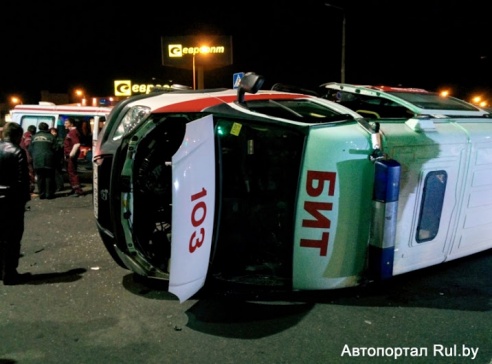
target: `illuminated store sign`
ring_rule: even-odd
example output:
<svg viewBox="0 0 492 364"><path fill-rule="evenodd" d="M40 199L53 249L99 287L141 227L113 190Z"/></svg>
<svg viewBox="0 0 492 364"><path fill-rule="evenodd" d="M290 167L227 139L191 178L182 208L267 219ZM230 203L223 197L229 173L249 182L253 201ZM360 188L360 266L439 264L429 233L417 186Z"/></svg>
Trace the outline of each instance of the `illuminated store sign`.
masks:
<svg viewBox="0 0 492 364"><path fill-rule="evenodd" d="M207 69L212 69L232 64L232 40L230 36L177 36L173 37L161 37L162 57L162 65L187 69L192 69L193 63L197 66Z"/></svg>
<svg viewBox="0 0 492 364"><path fill-rule="evenodd" d="M213 46L191 47L186 47L181 44L169 44L168 46L169 58L180 57L184 57L189 55L208 54L221 54L225 53L225 46Z"/></svg>
<svg viewBox="0 0 492 364"><path fill-rule="evenodd" d="M147 94L151 92L153 88L157 87L160 88L169 88L172 86L165 84L166 85L156 84L137 84L139 83L132 84L132 80L114 80L114 96L120 96L124 97L131 96L135 94Z"/></svg>

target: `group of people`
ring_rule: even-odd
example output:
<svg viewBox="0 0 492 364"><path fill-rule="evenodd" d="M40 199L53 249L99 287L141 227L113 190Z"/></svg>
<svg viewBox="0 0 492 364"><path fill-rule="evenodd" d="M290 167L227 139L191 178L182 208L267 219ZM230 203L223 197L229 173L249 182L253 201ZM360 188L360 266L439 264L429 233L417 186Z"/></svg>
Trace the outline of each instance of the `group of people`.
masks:
<svg viewBox="0 0 492 364"><path fill-rule="evenodd" d="M20 145L26 152L28 165L30 184L30 191L34 192L36 184L40 199L51 199L55 197L55 192L64 189L64 181L62 171L65 164L71 188L71 194L76 197L83 195L77 171L77 164L80 151L80 134L72 119L67 118L64 123L66 135L63 141L58 136L58 131L55 127L49 128L48 124L44 122L40 122L38 126L38 132L35 126L30 125L22 138Z"/></svg>
<svg viewBox="0 0 492 364"><path fill-rule="evenodd" d="M60 144L55 127L50 129L48 124L44 122L39 123L37 132L36 127L29 127L25 134L19 123L9 122L3 128L3 137L0 141L0 220L5 228L0 228L0 278L5 286L23 283L30 274L21 274L17 272L21 248L21 242L24 231L24 215L26 208L26 203L31 200L31 194L34 190L34 186L36 182L40 199L49 199L54 198L57 187L57 173L61 172L60 165L62 155L67 172L72 195L77 197L84 195L77 172L77 163L80 146L80 135L72 119L68 118L64 123L67 134ZM59 175L61 181L63 187L63 176Z"/></svg>

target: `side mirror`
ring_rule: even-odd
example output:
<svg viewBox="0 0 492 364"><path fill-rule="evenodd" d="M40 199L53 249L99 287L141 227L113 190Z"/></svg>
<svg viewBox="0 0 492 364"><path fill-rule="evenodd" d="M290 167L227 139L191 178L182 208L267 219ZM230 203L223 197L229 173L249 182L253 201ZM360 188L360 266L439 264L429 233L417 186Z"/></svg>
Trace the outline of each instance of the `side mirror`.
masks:
<svg viewBox="0 0 492 364"><path fill-rule="evenodd" d="M240 81L238 89L237 100L238 104L244 104L244 96L246 92L254 94L261 88L264 82L264 77L248 71Z"/></svg>

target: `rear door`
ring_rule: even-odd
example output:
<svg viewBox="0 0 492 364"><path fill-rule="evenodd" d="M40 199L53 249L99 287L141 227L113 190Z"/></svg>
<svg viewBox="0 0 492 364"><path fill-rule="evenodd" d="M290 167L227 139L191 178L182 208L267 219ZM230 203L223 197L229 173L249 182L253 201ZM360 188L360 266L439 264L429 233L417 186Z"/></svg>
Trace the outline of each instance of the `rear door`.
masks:
<svg viewBox="0 0 492 364"><path fill-rule="evenodd" d="M40 123L43 122L47 123L49 127L51 127L55 126L56 119L56 115L21 115L23 114L19 115L19 119L21 119L17 122L23 127L24 131L26 131L30 125L34 125L37 130Z"/></svg>

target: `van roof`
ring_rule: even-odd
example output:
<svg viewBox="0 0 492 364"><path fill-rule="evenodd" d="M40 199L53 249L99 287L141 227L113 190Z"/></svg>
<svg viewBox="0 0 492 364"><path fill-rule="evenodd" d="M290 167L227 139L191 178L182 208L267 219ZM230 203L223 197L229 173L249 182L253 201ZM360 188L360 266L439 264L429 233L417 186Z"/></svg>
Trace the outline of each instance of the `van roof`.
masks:
<svg viewBox="0 0 492 364"><path fill-rule="evenodd" d="M11 114L20 112L23 113L67 113L84 115L93 114L107 114L111 111L112 107L83 106L76 104L67 104L57 105L50 103L43 103L38 105L36 104L26 104L16 105L10 112Z"/></svg>

